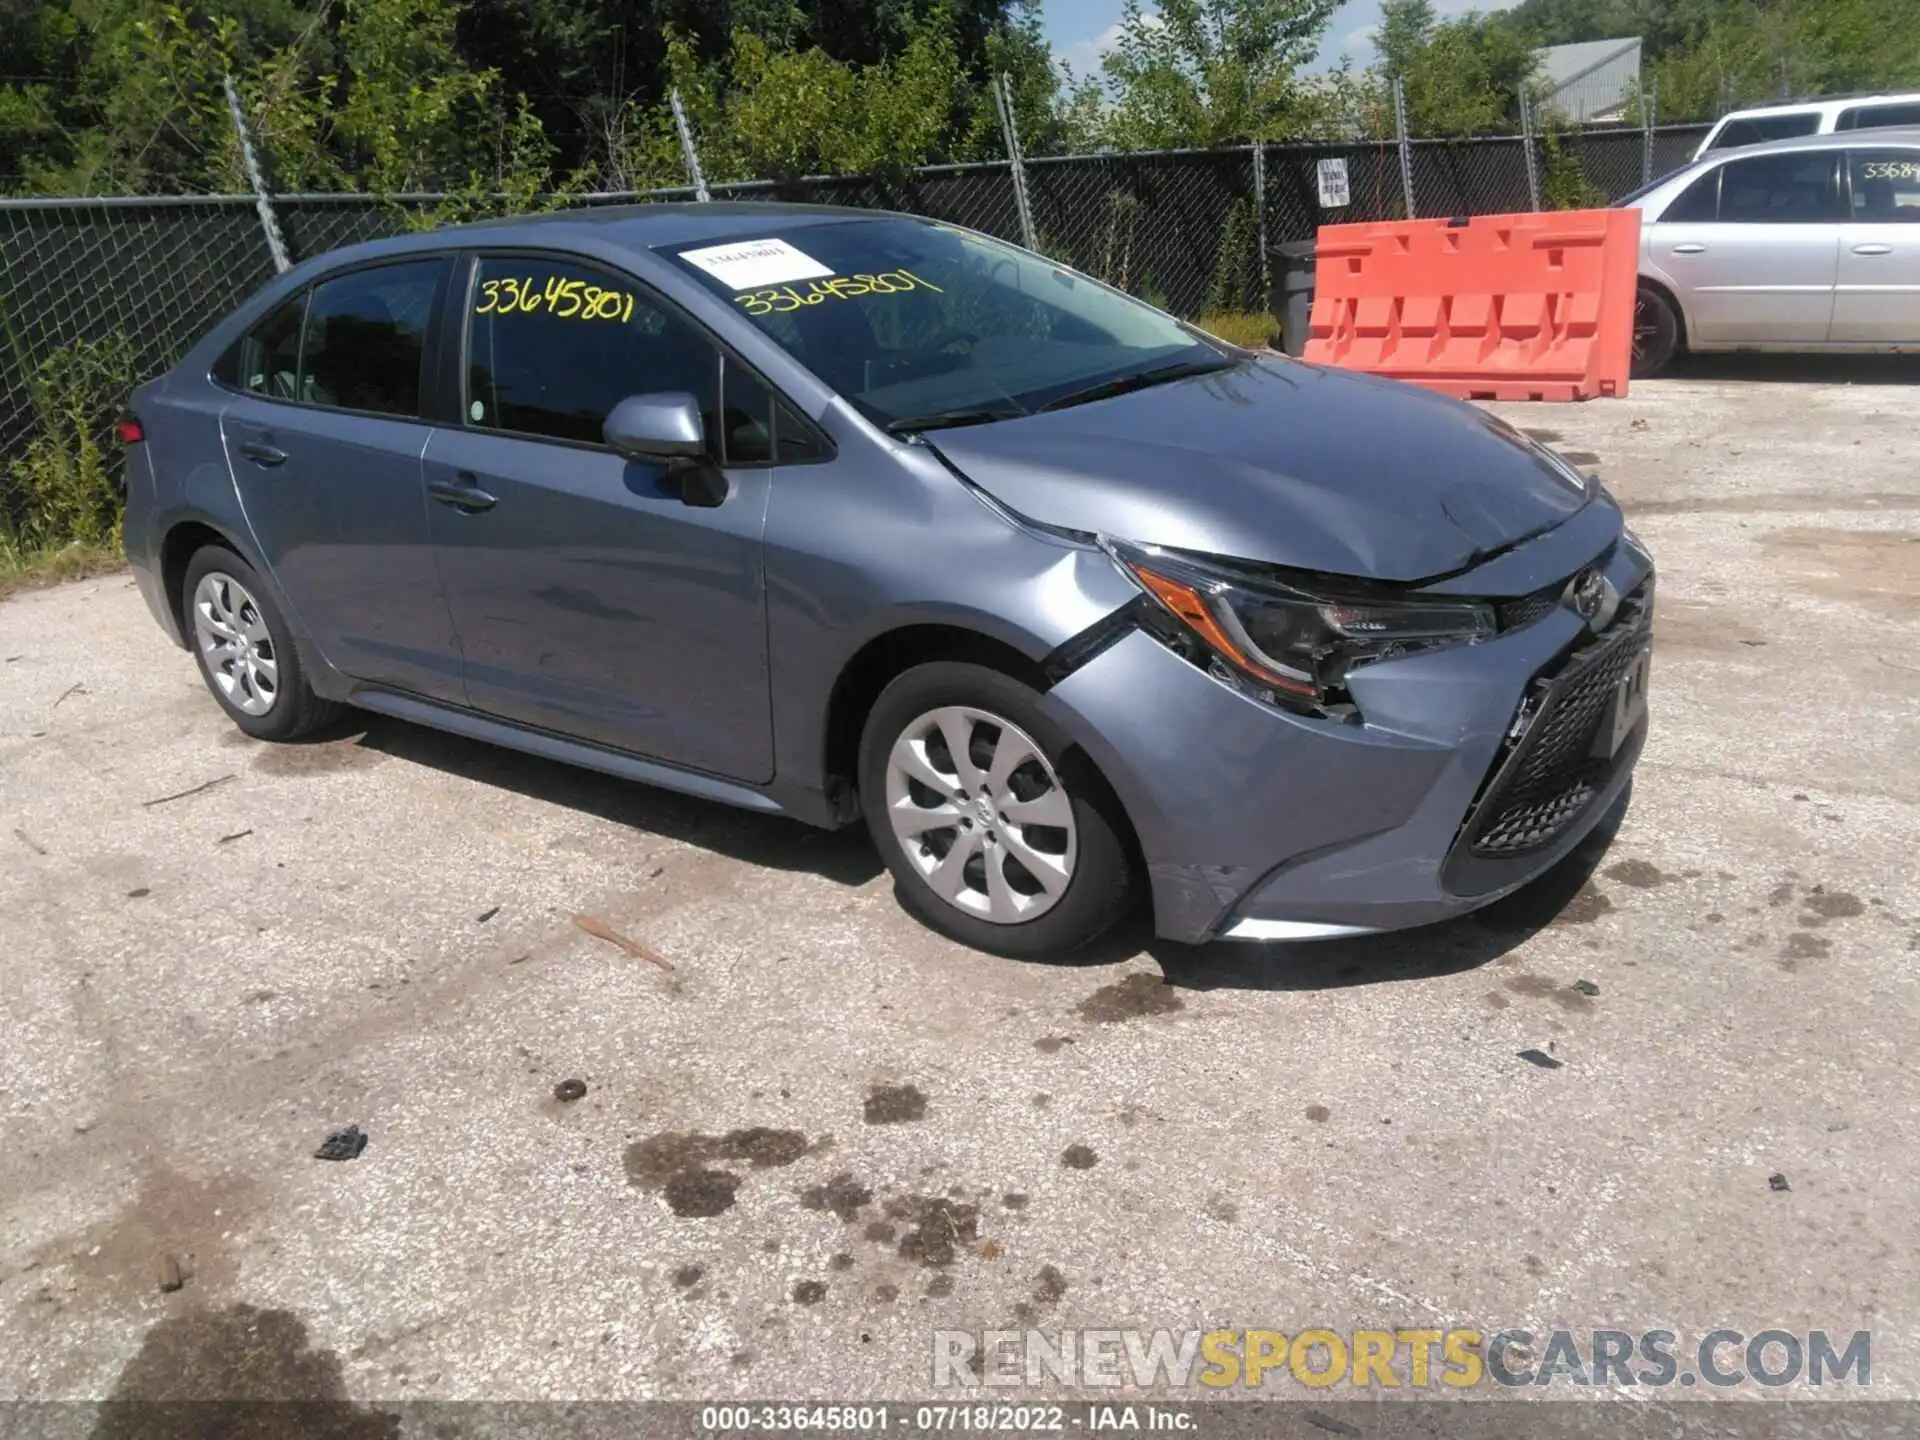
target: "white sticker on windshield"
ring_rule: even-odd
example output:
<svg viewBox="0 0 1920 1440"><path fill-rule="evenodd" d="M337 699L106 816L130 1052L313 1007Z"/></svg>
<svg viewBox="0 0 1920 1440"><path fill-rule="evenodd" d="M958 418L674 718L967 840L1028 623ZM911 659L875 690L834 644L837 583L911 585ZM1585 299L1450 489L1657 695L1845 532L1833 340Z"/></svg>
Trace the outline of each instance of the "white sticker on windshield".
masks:
<svg viewBox="0 0 1920 1440"><path fill-rule="evenodd" d="M779 238L764 238L679 252L679 258L706 271L737 292L741 292L803 280L830 277L834 271Z"/></svg>

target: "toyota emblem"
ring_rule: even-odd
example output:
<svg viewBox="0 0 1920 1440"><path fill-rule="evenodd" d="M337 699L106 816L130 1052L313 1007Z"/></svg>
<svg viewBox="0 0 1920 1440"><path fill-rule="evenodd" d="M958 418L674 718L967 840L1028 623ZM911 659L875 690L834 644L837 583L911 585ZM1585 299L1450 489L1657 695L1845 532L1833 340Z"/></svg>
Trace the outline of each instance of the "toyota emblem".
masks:
<svg viewBox="0 0 1920 1440"><path fill-rule="evenodd" d="M1610 623L1619 604L1618 590L1595 568L1589 566L1569 581L1563 601L1584 621L1592 632L1599 633Z"/></svg>

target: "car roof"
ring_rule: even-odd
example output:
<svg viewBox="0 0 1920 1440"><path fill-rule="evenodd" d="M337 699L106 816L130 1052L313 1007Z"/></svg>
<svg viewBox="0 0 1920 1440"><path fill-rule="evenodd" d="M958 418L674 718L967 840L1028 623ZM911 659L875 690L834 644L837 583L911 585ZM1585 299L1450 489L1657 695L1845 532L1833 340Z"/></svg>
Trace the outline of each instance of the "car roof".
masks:
<svg viewBox="0 0 1920 1440"><path fill-rule="evenodd" d="M1764 141L1749 145L1717 148L1702 154L1694 164L1704 164L1735 156L1746 157L1765 153L1856 148L1866 145L1877 146L1920 145L1920 126L1900 126L1842 131Z"/></svg>
<svg viewBox="0 0 1920 1440"><path fill-rule="evenodd" d="M1722 119L1722 123L1728 120L1796 111L1818 111L1836 107L1849 107L1859 104L1894 103L1920 101L1920 92L1854 92L1803 97L1767 102L1730 111Z"/></svg>
<svg viewBox="0 0 1920 1440"><path fill-rule="evenodd" d="M656 202L581 206L577 208L479 221L376 239L327 251L298 267L302 272L318 267L328 270L368 260L432 250L478 246L544 245L587 239L638 253L663 247L763 236L773 229L787 230L878 217L909 219L894 212L862 208L758 202Z"/></svg>

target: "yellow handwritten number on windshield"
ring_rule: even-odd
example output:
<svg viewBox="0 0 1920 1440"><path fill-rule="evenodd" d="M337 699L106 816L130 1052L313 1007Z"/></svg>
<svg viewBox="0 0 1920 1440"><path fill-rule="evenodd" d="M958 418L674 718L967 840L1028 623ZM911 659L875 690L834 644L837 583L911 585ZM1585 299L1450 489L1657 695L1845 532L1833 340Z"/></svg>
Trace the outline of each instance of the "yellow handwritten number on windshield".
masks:
<svg viewBox="0 0 1920 1440"><path fill-rule="evenodd" d="M806 292L802 293L790 285L735 296L735 300L753 317L789 312L829 300L847 300L873 294L896 294L922 289L944 294L941 288L905 269L877 274L865 274L810 281Z"/></svg>

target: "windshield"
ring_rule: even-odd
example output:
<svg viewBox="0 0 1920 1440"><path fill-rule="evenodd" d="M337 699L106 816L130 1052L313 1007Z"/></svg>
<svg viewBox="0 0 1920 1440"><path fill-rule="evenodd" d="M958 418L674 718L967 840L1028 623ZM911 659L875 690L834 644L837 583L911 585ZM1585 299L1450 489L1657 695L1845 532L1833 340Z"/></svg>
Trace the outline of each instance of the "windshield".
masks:
<svg viewBox="0 0 1920 1440"><path fill-rule="evenodd" d="M742 314L877 424L896 431L988 422L1233 365L1230 356L1157 311L1031 253L939 224L902 216L781 229L776 218L765 236L722 244L696 244L670 252L675 260L738 306Z"/></svg>

